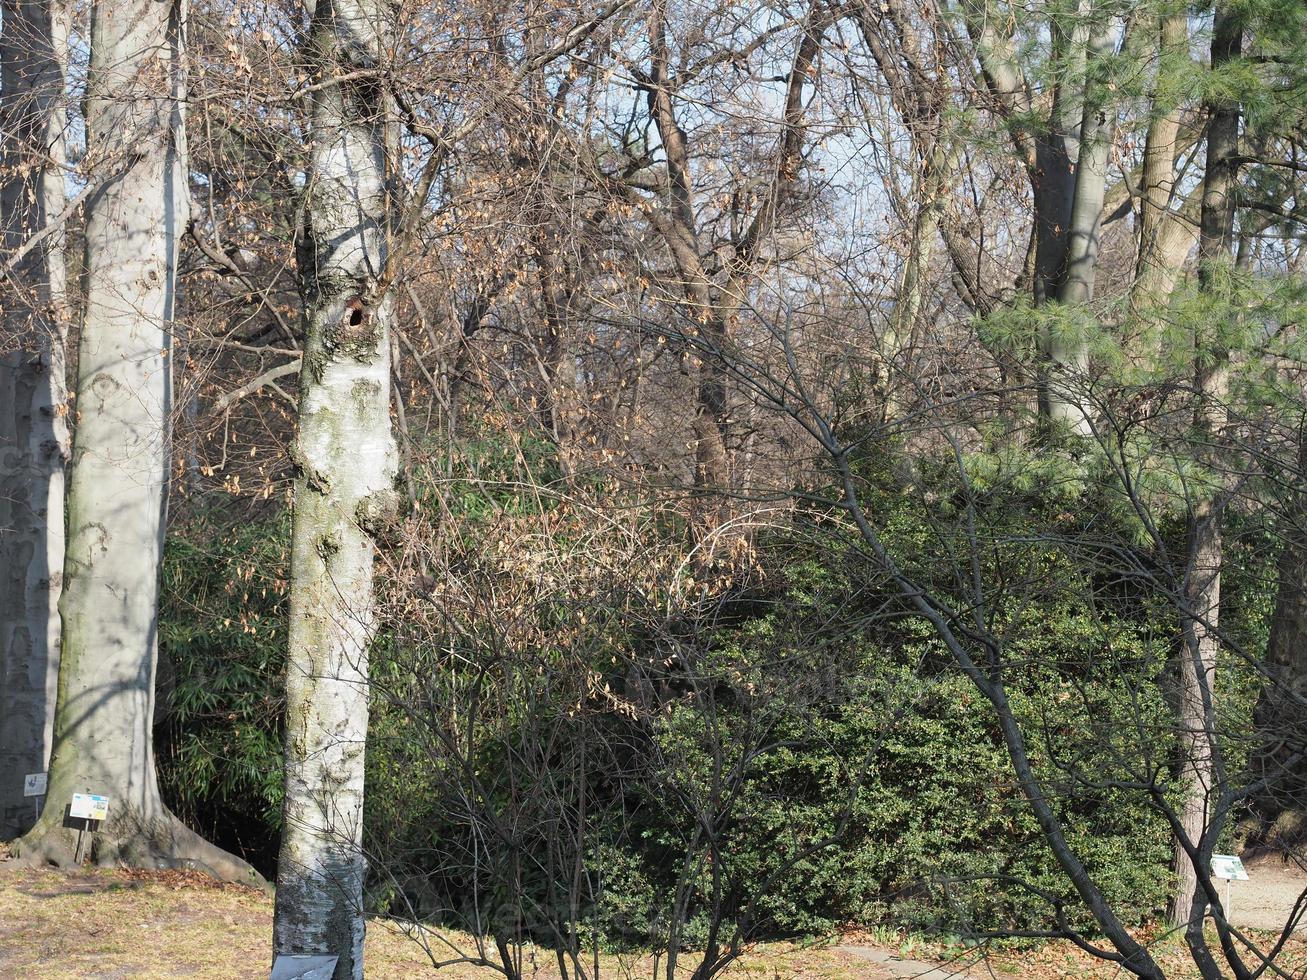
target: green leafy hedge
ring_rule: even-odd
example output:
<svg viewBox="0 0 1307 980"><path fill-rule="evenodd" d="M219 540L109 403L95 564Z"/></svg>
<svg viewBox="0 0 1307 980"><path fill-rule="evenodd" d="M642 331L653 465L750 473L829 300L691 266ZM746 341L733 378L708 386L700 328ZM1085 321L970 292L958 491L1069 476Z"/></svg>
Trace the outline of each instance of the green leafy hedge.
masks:
<svg viewBox="0 0 1307 980"><path fill-rule="evenodd" d="M814 510L764 544L750 592L676 614L671 641L666 596L604 608L594 595L571 597L546 589L520 615L539 617L546 637L567 627L571 645L514 647L513 631L465 618L427 647L413 645L396 623L385 628L372 658L379 685L368 756L367 840L374 855L373 905L489 924L525 896L541 910L560 900L546 858L585 789L590 823L583 861L591 882L580 917L614 943L658 944L670 939L669 913L686 854L699 849L678 943L702 942L714 896L758 933L810 933L853 922L971 933L1048 928L1059 902L1077 926L1087 921L1020 793L991 707L958 670L931 630L891 589L848 529ZM1135 529L1117 524L1088 463L1060 480L1045 460L1033 479L1020 457L968 461L981 498L982 576L992 587L988 626L1003 643L1005 681L1039 776L1064 822L1069 840L1125 920L1140 921L1162 910L1168 881L1170 838L1144 794L1123 789L1145 764L1167 766L1173 744L1165 684L1177 629L1169 611L1138 583L1115 579L1085 542L1131 548ZM271 872L280 807L280 696L285 637L288 520L283 513L233 527L216 512L174 528L168 540L160 634L165 676L159 766L170 799L187 818L225 844L243 845ZM910 573L945 596L956 588L967 540L948 468L904 478L878 462L863 473L869 506ZM443 508L420 506L470 542L494 542L497 522L559 504L548 494L514 510L518 486L506 477L501 486L447 484ZM1234 627L1253 644L1264 635L1270 560L1254 528L1238 536L1226 595ZM669 690L656 710L630 716L577 700L590 676L631 698L629 664L658 662L670 640L699 680L693 686L671 668L655 679ZM504 708L477 722L468 770L448 760L432 740L442 699L471 691L499 698ZM491 860L476 807L511 815L511 845ZM1254 689L1231 665L1231 732L1246 724ZM462 575L506 583L471 552L454 556ZM742 775L723 803L714 796L714 745L722 768ZM557 521L560 560L576 560L577 526ZM476 445L484 481L502 470L493 446ZM715 845L707 858L699 829L703 808L713 810ZM522 789L555 775L557 799ZM487 649L500 658L489 671L476 662ZM530 743L543 729L550 733L547 752ZM574 766L581 749L593 753L584 772ZM676 533L650 519L648 533Z"/></svg>

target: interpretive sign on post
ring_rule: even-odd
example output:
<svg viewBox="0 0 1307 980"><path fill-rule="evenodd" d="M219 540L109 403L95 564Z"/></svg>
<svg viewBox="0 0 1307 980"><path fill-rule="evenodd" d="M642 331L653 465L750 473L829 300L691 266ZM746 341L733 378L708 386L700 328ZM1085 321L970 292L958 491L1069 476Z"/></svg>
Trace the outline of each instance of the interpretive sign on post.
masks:
<svg viewBox="0 0 1307 980"><path fill-rule="evenodd" d="M338 959L337 955L301 955L281 954L276 957L272 969L270 980L329 980L334 972Z"/></svg>
<svg viewBox="0 0 1307 980"><path fill-rule="evenodd" d="M86 820L102 821L108 818L109 798L101 795L74 793L70 805L69 816Z"/></svg>
<svg viewBox="0 0 1307 980"><path fill-rule="evenodd" d="M108 817L109 798L102 795L74 793L69 806L69 817L82 820L83 824L78 829L77 843L74 860L79 867L83 860L83 838L92 821L103 821Z"/></svg>
<svg viewBox="0 0 1307 980"><path fill-rule="evenodd" d="M1247 881L1249 876L1239 857L1234 855L1214 855L1211 860L1212 874L1217 878L1226 880L1224 913L1227 923L1232 919L1232 905L1231 882L1235 880Z"/></svg>
<svg viewBox="0 0 1307 980"><path fill-rule="evenodd" d="M41 810L40 798L46 794L48 782L48 772L38 772L26 774L24 778L24 797L33 798L34 813L35 817L39 822Z"/></svg>
<svg viewBox="0 0 1307 980"><path fill-rule="evenodd" d="M1213 875L1218 878L1229 880L1250 880L1239 856L1229 855L1213 855L1211 861Z"/></svg>

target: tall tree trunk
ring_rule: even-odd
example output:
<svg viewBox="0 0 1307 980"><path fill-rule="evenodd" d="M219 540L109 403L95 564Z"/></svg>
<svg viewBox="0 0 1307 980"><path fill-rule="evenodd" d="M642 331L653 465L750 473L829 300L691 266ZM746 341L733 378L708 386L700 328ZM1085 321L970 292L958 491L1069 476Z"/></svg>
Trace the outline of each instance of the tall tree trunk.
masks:
<svg viewBox="0 0 1307 980"><path fill-rule="evenodd" d="M1078 194L1090 185L1079 180L1077 163L1082 152L1081 133L1086 115L1090 37L1089 26L1092 0L1078 0L1069 31L1055 19L1050 25L1053 58L1058 74L1046 128L1035 136L1033 163L1027 165L1033 200L1033 259L1032 298L1037 306L1062 299L1067 276L1072 222ZM1061 379L1068 361L1074 369L1081 359L1076 345L1044 328L1039 339L1038 406L1040 419L1044 422L1082 417Z"/></svg>
<svg viewBox="0 0 1307 980"><path fill-rule="evenodd" d="M336 954L339 958L335 978L362 978L364 929L362 832L365 740L368 726L368 648L374 632L373 568L377 533L395 512L397 459L390 419L389 339L392 310L385 291L387 191L386 97L375 81L363 77L387 52L389 8L374 0L316 0L309 43L319 84L334 76L356 76L321 87L313 96L311 170L306 194L301 274L306 291L308 325L301 381L292 539L291 608L286 685L285 792L274 923L275 954Z"/></svg>
<svg viewBox="0 0 1307 980"><path fill-rule="evenodd" d="M698 534L711 534L729 519L727 498L722 495L731 485L727 440L730 427L727 380L723 362L730 323L713 293L724 292L723 307L736 298L730 282L724 290L715 290L704 264L693 199L691 159L686 136L678 120L667 33L667 2L660 0L650 10L651 63L646 93L650 114L655 121L667 161L670 187L668 214L655 210L650 216L665 241L681 278L687 320L701 325L685 328L694 341L683 360L683 370L693 381L695 403L692 424L694 459L694 486L699 495L693 521Z"/></svg>
<svg viewBox="0 0 1307 980"><path fill-rule="evenodd" d="M1173 212L1175 192L1175 161L1180 139L1181 119L1179 88L1189 67L1187 14L1182 11L1163 14L1158 31L1158 68L1152 107L1153 114L1147 131L1142 167L1137 259L1131 294L1133 307L1146 315L1166 303L1196 238L1192 221Z"/></svg>
<svg viewBox="0 0 1307 980"><path fill-rule="evenodd" d="M1277 595L1268 637L1265 664L1269 676L1256 709L1256 724L1262 740L1253 761L1256 777L1266 781L1257 801L1262 815L1270 823L1287 811L1302 811L1307 805L1307 766L1302 759L1307 752L1307 656L1307 485L1302 484L1307 470L1307 417L1299 422L1298 443L1298 485L1285 517L1281 536L1284 542L1278 565Z"/></svg>
<svg viewBox="0 0 1307 980"><path fill-rule="evenodd" d="M951 134L940 133L926 158L919 178L914 183L914 200L918 203L912 235L900 280L892 323L894 336L890 340L891 352L895 352L910 340L923 307L937 232L946 207L949 182L956 178L957 155L954 151Z"/></svg>
<svg viewBox="0 0 1307 980"><path fill-rule="evenodd" d="M1041 303L1059 298L1066 274L1070 221L1076 194L1076 162L1079 156L1080 134L1084 111L1086 71L1090 39L1089 22L1093 0L1076 0L1076 12L1069 31L1055 18L1050 25L1054 63L1057 67L1057 77L1047 127L1036 135L1034 167L1029 173L1034 197L1036 248L1033 289L1035 303Z"/></svg>
<svg viewBox="0 0 1307 980"><path fill-rule="evenodd" d="M40 245L30 249L6 278L0 324L0 775L0 839L9 839L31 828L36 816L35 800L24 798L22 775L47 769L52 741L59 653L59 618L57 612L64 555L64 473L68 444L65 349L67 318L63 231L46 223L60 220L64 205L64 95L68 13L61 0L3 0L0 45L0 211L4 260L39 233L47 235Z"/></svg>
<svg viewBox="0 0 1307 980"><path fill-rule="evenodd" d="M1223 553L1220 488L1199 486L1188 520L1188 559L1184 593L1183 638L1179 672L1178 717L1180 758L1179 777L1184 787L1179 812L1182 835L1197 852L1191 856L1178 841L1174 863L1177 883L1171 909L1172 922L1197 931L1190 942L1201 942L1201 923L1209 901L1198 885L1197 867L1206 869L1215 841L1209 825L1217 780L1218 747L1214 733L1217 659L1220 649L1220 576ZM1232 268L1240 105L1225 98L1209 104L1206 163L1200 215L1199 288L1217 300L1226 300ZM1200 458L1214 470L1216 444L1225 426L1229 358L1220 336L1195 336L1195 430ZM1210 64L1215 72L1241 54L1242 22L1227 4L1217 4Z"/></svg>
<svg viewBox="0 0 1307 980"><path fill-rule="evenodd" d="M734 487L732 460L733 400L728 363L731 328L745 302L763 246L773 235L799 182L806 136L804 91L814 70L829 16L816 2L809 5L789 73L775 171L750 220L741 232L733 236L725 263L726 275L719 280L710 275L711 250L707 250L697 228L690 149L677 116L677 77L670 67L666 0L652 4L649 17L650 70L641 83L663 147L669 180L668 206L651 208L628 188L634 203L647 209L649 219L666 244L679 277L677 288L683 293L689 343L682 364L693 385L695 402L692 423L696 504L691 520L696 535L705 540L729 523L734 509L729 493ZM695 551L698 561L711 561L713 548Z"/></svg>
<svg viewBox="0 0 1307 980"><path fill-rule="evenodd" d="M1072 204L1067 219L1065 267L1057 298L1065 304L1082 305L1093 301L1106 185L1108 154L1113 135L1106 108L1108 93L1102 65L1114 46L1112 32L1100 26L1089 45L1082 99L1082 117L1079 129L1079 153L1075 171ZM1078 434L1089 435L1090 417L1083 385L1089 364L1088 349L1083 336L1054 336L1049 339L1050 382L1048 388L1048 410L1052 420L1063 424Z"/></svg>
<svg viewBox="0 0 1307 980"><path fill-rule="evenodd" d="M900 277L896 303L890 325L882 342L883 351L879 355L885 419L902 418L911 402L913 393L898 383L894 375L902 352L913 344L931 277L931 264L941 223L948 206L951 183L956 179L959 156L955 134L936 118L934 141L922 164L922 171L914 181L914 199L917 204L909 250Z"/></svg>
<svg viewBox="0 0 1307 980"><path fill-rule="evenodd" d="M154 0L115 0L93 8L87 100L87 159L101 185L88 200L85 236L85 309L79 348L76 427L67 499L68 534L61 601L62 645L48 801L40 822L14 847L26 860L72 861L79 822L64 819L73 793L94 793L110 797L109 817L92 837L91 857L100 865L201 866L224 878L257 878L247 864L204 842L167 811L159 794L152 741L157 645L157 602L169 460L170 340L175 303L176 247L186 219L180 9Z"/></svg>
<svg viewBox="0 0 1307 980"><path fill-rule="evenodd" d="M1036 304L1042 304L1058 297L1066 268L1067 230L1074 198L1074 164L1069 156L1063 139L1045 134L1039 138L1036 148L1037 164L1030 177L1033 189L1035 250L1033 287L1033 297Z"/></svg>
<svg viewBox="0 0 1307 980"><path fill-rule="evenodd" d="M554 443L559 472L564 482L571 482L576 475L580 455L576 428L578 416L575 388L575 358L573 353L572 318L573 291L570 285L572 277L566 261L560 256L548 230L541 228L534 236L545 325L547 333L542 360L542 380L540 416L541 426Z"/></svg>
<svg viewBox="0 0 1307 980"><path fill-rule="evenodd" d="M919 13L899 0L876 7L866 3L854 6L859 31L889 92L890 101L902 119L912 147L912 193L903 210L914 209L913 226L898 283L893 313L876 355L883 419L900 419L913 399L913 392L900 382L898 362L904 351L914 345L918 322L930 288L931 266L937 237L943 237L947 248L951 236L948 229L941 228L958 175L961 153L958 127L946 115L954 90L939 49L924 42L920 27L939 29L929 18L919 25Z"/></svg>

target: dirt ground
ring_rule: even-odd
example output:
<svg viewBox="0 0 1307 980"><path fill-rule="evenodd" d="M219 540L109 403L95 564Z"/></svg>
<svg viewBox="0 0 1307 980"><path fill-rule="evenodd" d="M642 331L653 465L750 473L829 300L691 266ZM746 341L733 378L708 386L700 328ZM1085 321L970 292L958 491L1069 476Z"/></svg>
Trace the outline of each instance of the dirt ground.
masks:
<svg viewBox="0 0 1307 980"><path fill-rule="evenodd" d="M30 980L160 980L179 976L204 980L263 980L269 973L272 912L271 897L246 887L217 883L201 875L182 872L134 872L89 870L78 873L24 869L0 860L0 978ZM771 944L758 947L730 971L733 979L881 980L881 974L863 970L856 959L835 949ZM498 973L462 963L435 971L420 943L378 919L369 924L365 955L368 977L377 980L426 976L446 980L494 980ZM654 977L652 958L603 956L602 974L629 980ZM449 959L475 952L470 936L449 932L450 946L428 939L436 956ZM545 980L559 974L548 950L538 950L534 974Z"/></svg>
<svg viewBox="0 0 1307 980"><path fill-rule="evenodd" d="M1255 929L1279 931L1283 929L1290 913L1298 899L1307 889L1307 872L1295 862L1289 861L1278 855L1266 855L1245 862L1250 880L1230 882L1230 905L1232 909L1232 918L1236 925ZM1307 934L1307 915L1297 926L1296 933Z"/></svg>
<svg viewBox="0 0 1307 980"><path fill-rule="evenodd" d="M264 893L185 872L88 871L77 873L24 869L0 860L0 977L27 980L158 980L177 977L241 980L268 977L272 903ZM952 977L1075 978L1098 980L1123 974L1066 943L1051 943L1037 949L989 950L983 959L910 941L894 944L893 937L848 934L820 944L775 943L756 946L727 973L732 980L946 980ZM387 923L374 920L369 926L366 955L369 979L378 980L438 975L443 980L478 980L497 976L488 969L462 963L436 971L420 943ZM1307 881L1307 874L1268 862L1252 863L1251 878L1234 896L1236 919L1250 927L1268 924L1275 915L1281 920ZM628 980L651 980L662 975L652 957L601 956L601 976ZM1187 980L1195 974L1178 939L1146 935L1170 977ZM450 932L447 947L431 936L432 952L447 960L475 951L469 936ZM1307 939L1291 940L1280 965L1292 973L1307 977ZM525 972L545 980L558 977L557 968L545 949ZM684 957L685 976L695 964Z"/></svg>

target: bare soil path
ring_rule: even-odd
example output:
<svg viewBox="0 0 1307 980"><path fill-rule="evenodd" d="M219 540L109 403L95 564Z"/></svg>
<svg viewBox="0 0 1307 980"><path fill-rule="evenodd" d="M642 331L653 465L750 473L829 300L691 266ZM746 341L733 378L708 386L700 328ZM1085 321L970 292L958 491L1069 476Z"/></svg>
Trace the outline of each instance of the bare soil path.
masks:
<svg viewBox="0 0 1307 980"><path fill-rule="evenodd" d="M1272 854L1252 858L1245 862L1250 880L1231 882L1230 899L1232 918L1236 925L1260 930L1279 931L1285 927L1289 916L1299 898L1307 888L1307 872L1294 861ZM1307 916L1298 922L1295 932L1307 935Z"/></svg>
<svg viewBox="0 0 1307 980"><path fill-rule="evenodd" d="M993 977L1023 978L1120 978L1121 972L1066 943L1051 943L1034 950L1000 950L949 955L937 949L933 960L928 953L901 956L897 951L880 946L847 943L839 947L846 954L873 965L894 980L975 980ZM1249 881L1232 882L1230 893L1234 924L1259 939L1262 950L1272 947L1289 920L1298 901L1307 889L1307 872L1299 862L1268 854L1246 859ZM1153 945L1154 954L1170 976L1185 979L1198 976L1179 937L1155 934L1136 937ZM1292 938L1279 965L1294 976L1307 977L1307 915L1302 915L1295 927Z"/></svg>

